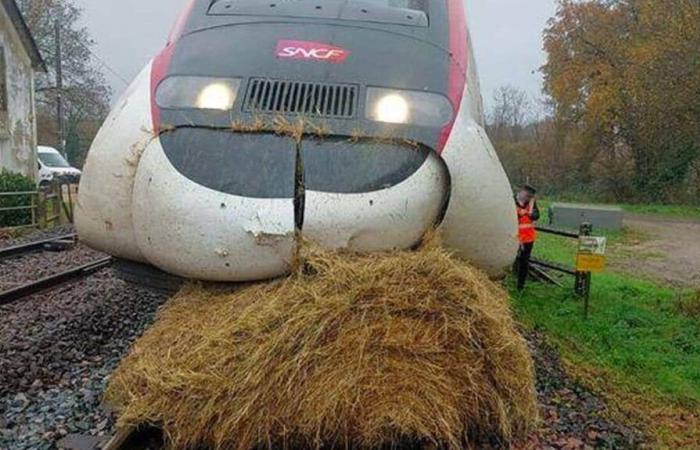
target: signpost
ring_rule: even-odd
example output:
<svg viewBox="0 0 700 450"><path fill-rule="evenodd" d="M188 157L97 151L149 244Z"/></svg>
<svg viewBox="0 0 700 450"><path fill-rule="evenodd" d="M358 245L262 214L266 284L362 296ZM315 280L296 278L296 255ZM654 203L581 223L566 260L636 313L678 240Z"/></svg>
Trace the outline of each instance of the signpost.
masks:
<svg viewBox="0 0 700 450"><path fill-rule="evenodd" d="M575 267L570 267L556 263L533 258L531 262L535 268L540 269L544 268L575 276L575 292L579 297L584 299L585 317L589 316L589 309L592 275L594 273L599 273L605 270L607 261L606 256L607 238L591 236L593 229L592 225L588 223L582 224L578 233L544 226L537 226L538 231L571 239L578 239L578 249L575 260Z"/></svg>
<svg viewBox="0 0 700 450"><path fill-rule="evenodd" d="M583 224L580 231L579 246L576 261L576 293L580 296L584 298L584 316L588 319L590 306L590 297L592 273L599 273L604 271L606 266L606 255L607 239L604 237L597 237L591 236L592 228L591 224Z"/></svg>
<svg viewBox="0 0 700 450"><path fill-rule="evenodd" d="M576 255L576 267L570 267L550 261L546 261L533 258L531 262L535 268L548 269L575 276L576 280L575 286L576 294L584 300L584 315L588 318L591 294L591 274L604 272L607 261L605 254L608 242L607 238L593 236L593 226L589 223L583 223L578 233L538 225L537 230L541 232L571 239L578 239L578 251Z"/></svg>

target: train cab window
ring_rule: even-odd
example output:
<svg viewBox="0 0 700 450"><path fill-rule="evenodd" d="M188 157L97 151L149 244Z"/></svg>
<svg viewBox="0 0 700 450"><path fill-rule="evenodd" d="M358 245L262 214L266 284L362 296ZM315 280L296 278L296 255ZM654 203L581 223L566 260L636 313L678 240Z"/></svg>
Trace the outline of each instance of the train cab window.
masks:
<svg viewBox="0 0 700 450"><path fill-rule="evenodd" d="M208 15L254 16L268 16L298 18L306 18L349 21L361 21L421 27L429 27L428 14L428 0L269 0L265 1L257 0L217 0L211 6Z"/></svg>
<svg viewBox="0 0 700 450"><path fill-rule="evenodd" d="M353 1L351 0L351 3L364 3L369 5L382 7L385 8L396 8L423 12L427 13L427 0L361 0Z"/></svg>

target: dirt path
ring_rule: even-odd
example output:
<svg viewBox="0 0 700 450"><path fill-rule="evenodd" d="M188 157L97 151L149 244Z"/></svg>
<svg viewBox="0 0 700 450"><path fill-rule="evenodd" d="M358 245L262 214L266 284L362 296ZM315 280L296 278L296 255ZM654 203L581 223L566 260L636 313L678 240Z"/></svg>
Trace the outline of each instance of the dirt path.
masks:
<svg viewBox="0 0 700 450"><path fill-rule="evenodd" d="M642 215L625 215L624 225L643 236L639 241L625 244L613 248L612 266L625 271L667 283L680 288L700 288L700 221L685 220Z"/></svg>

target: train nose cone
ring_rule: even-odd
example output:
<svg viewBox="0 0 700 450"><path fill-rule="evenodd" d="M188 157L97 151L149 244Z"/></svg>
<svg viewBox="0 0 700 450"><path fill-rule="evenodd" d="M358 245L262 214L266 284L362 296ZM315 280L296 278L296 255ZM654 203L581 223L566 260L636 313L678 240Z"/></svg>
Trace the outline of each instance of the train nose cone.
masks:
<svg viewBox="0 0 700 450"><path fill-rule="evenodd" d="M441 160L430 150L407 145L366 141L350 141L346 138L308 139L297 145L292 138L262 134L242 134L193 128L167 133L152 142L140 161L134 184L133 220L137 243L145 258L163 270L190 278L218 281L245 281L275 277L288 272L297 242L294 229L301 224L303 236L328 248L347 248L360 251L378 251L412 247L438 219L443 209L449 178Z"/></svg>

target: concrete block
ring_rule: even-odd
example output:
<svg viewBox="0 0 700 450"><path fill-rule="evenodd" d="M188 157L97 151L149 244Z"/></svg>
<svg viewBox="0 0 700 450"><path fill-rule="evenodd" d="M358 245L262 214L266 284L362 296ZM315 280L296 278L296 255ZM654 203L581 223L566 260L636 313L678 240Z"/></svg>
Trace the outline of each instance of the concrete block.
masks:
<svg viewBox="0 0 700 450"><path fill-rule="evenodd" d="M557 227L578 230L582 223L592 223L594 230L603 230L618 231L622 229L623 223L623 212L621 208L613 206L607 206L580 204L555 203L550 208L550 224Z"/></svg>

